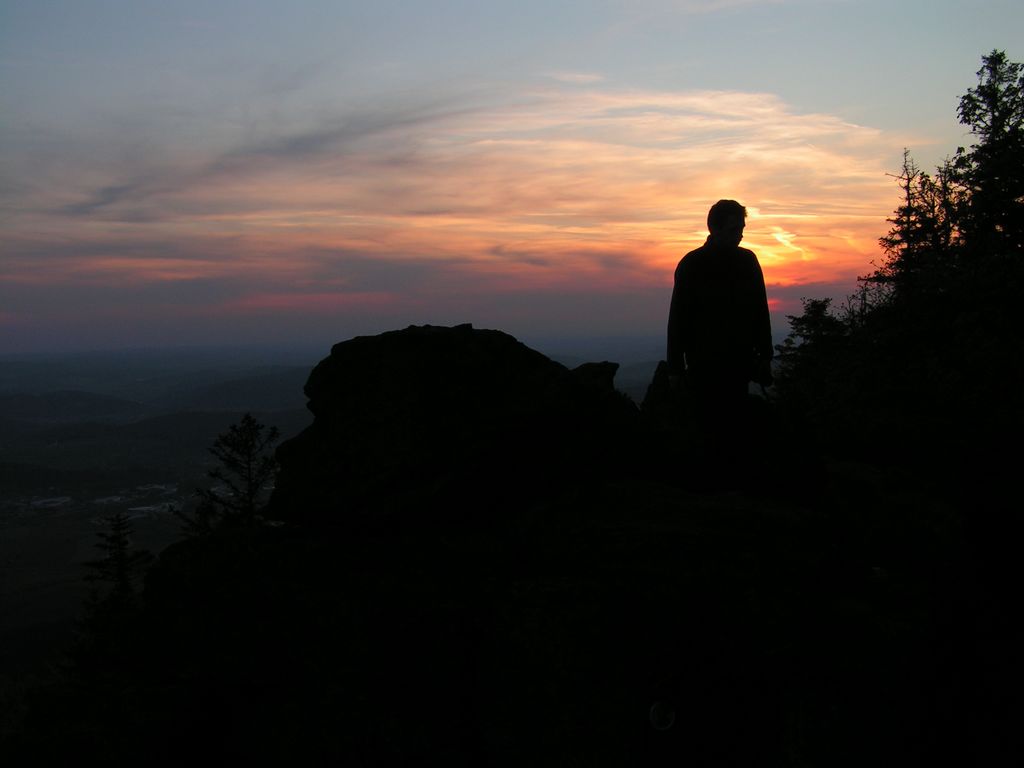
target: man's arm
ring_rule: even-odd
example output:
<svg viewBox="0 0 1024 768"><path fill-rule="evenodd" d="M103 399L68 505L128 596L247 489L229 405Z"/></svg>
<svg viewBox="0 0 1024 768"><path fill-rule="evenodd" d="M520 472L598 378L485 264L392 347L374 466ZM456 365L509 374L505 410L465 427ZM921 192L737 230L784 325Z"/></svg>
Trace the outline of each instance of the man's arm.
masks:
<svg viewBox="0 0 1024 768"><path fill-rule="evenodd" d="M760 360L769 361L774 357L774 347L772 339L770 315L766 289L763 273L756 256L752 254L755 285L754 289L755 305L753 320L754 326L754 348Z"/></svg>
<svg viewBox="0 0 1024 768"><path fill-rule="evenodd" d="M685 314L684 310L685 298L685 291L683 275L684 270L682 260L675 270L673 290L670 305L667 332L667 347L666 358L670 380L677 380L685 373Z"/></svg>
<svg viewBox="0 0 1024 768"><path fill-rule="evenodd" d="M771 366L771 361L774 355L774 347L772 340L769 305L767 298L767 293L762 270L756 256L752 254L755 274L755 310L753 319L754 323L754 347L758 360L757 370L753 380L764 386L770 386L773 382L773 376Z"/></svg>

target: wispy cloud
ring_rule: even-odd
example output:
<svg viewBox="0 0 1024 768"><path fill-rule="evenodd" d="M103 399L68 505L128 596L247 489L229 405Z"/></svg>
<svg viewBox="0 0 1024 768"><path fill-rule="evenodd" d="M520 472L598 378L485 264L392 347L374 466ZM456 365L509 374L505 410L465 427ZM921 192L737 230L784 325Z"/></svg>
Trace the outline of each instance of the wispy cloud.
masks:
<svg viewBox="0 0 1024 768"><path fill-rule="evenodd" d="M42 193L14 216L2 278L12 284L59 282L130 284L175 282L182 291L200 280L233 281L240 288L225 295L221 309L230 313L301 309L304 294L316 312L378 310L388 302L414 308L462 294L509 297L547 292L644 295L666 290L677 258L704 240L706 208L721 196L739 199L750 206L746 243L758 252L772 286L850 282L873 258L895 192L885 170L893 150L877 131L824 114L797 113L772 94L717 91L662 92L621 90L577 83L492 96L486 101L461 100L353 110L308 129L261 136L209 154L200 147L169 148L147 161L92 168L83 178L97 180L71 200L63 188L50 206Z"/></svg>
<svg viewBox="0 0 1024 768"><path fill-rule="evenodd" d="M788 0L638 0L634 0L627 5L647 10L668 11L679 13L696 14L713 13L738 7L773 5L781 5Z"/></svg>
<svg viewBox="0 0 1024 768"><path fill-rule="evenodd" d="M579 85L591 85L605 80L604 76L595 73L577 72L549 72L547 77L560 82Z"/></svg>
<svg viewBox="0 0 1024 768"><path fill-rule="evenodd" d="M334 175L345 173L350 158L358 164L364 159L382 159L373 145L374 141L387 143L390 137L397 141L416 135L421 126L435 126L446 118L460 114L463 108L449 104L429 104L424 106L408 106L360 110L329 121L315 129L274 135L240 144L209 157L204 157L201 152L173 150L175 157L144 165L132 177L85 192L78 201L61 205L56 212L72 216L108 215L115 220L129 211L128 220L177 217L176 198L193 195L201 198L206 190L219 190L239 182L246 184L272 179L279 173L299 173L317 166ZM279 197L290 198L297 189L281 189ZM155 208L147 214L139 213L151 200ZM301 183L301 176L284 179L289 184ZM221 207L231 208L231 200L225 200Z"/></svg>

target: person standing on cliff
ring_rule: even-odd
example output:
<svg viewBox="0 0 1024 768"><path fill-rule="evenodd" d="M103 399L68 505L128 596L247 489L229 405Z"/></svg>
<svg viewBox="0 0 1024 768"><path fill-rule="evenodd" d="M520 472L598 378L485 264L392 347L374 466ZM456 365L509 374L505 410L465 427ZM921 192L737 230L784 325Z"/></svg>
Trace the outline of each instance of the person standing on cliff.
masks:
<svg viewBox="0 0 1024 768"><path fill-rule="evenodd" d="M754 252L741 247L747 209L735 200L720 200L711 207L707 217L709 235L704 245L686 254L676 267L667 330L667 361L670 386L690 395L710 459L716 464L740 455L750 436L746 432L749 381L767 386L772 383L771 362L774 352L766 290L762 270Z"/></svg>

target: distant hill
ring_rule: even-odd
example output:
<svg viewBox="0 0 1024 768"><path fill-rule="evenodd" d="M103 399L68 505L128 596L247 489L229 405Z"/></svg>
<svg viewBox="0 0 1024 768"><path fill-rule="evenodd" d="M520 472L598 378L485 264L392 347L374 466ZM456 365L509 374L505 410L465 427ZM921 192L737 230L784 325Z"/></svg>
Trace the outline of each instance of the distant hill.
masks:
<svg viewBox="0 0 1024 768"><path fill-rule="evenodd" d="M657 359L649 362L640 362L621 366L615 377L615 387L638 403L642 401L651 382L658 363Z"/></svg>
<svg viewBox="0 0 1024 768"><path fill-rule="evenodd" d="M200 411L267 411L301 409L305 404L303 387L309 375L309 366L273 366L263 369L257 369L249 375L202 384L193 388L181 387L156 403L163 411L195 410Z"/></svg>
<svg viewBox="0 0 1024 768"><path fill-rule="evenodd" d="M310 423L303 387L312 365L297 364L308 353L296 350L147 350L53 356L29 356L0 358L0 499L18 495L51 494L53 487L76 498L85 491L102 493L126 484L203 478L212 442L247 411L280 430L283 439L297 433Z"/></svg>
<svg viewBox="0 0 1024 768"><path fill-rule="evenodd" d="M117 397L76 390L30 394L24 393L0 395L0 420L31 422L41 424L55 424L80 421L117 422L122 423L142 418L149 412L142 403Z"/></svg>
<svg viewBox="0 0 1024 768"><path fill-rule="evenodd" d="M26 472L39 472L43 467L65 472L92 470L111 471L158 469L169 475L202 466L208 457L207 450L217 436L240 418L243 410L235 411L179 412L157 416L126 424L87 422L56 424L0 442L0 463L22 466ZM267 425L278 427L284 437L296 434L312 420L307 410L298 408L286 411L263 412L254 410L254 414Z"/></svg>
<svg viewBox="0 0 1024 768"><path fill-rule="evenodd" d="M35 394L71 390L111 396L151 405L180 402L187 394L224 382L269 374L296 367L307 373L314 363L329 350L290 349L177 349L135 350L58 355L18 356L0 358L0 395L28 393Z"/></svg>

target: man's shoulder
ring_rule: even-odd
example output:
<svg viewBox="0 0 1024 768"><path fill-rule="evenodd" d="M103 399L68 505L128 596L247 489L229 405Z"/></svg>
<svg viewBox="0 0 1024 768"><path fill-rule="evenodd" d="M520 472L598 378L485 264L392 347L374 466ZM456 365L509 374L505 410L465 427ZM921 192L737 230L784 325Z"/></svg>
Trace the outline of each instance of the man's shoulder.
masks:
<svg viewBox="0 0 1024 768"><path fill-rule="evenodd" d="M759 266L759 262L754 252L749 249L741 247L736 248L737 259L752 267Z"/></svg>
<svg viewBox="0 0 1024 768"><path fill-rule="evenodd" d="M706 243L701 246L686 253L678 263L677 269L682 267L686 264L689 265L704 259L711 249L709 244Z"/></svg>

